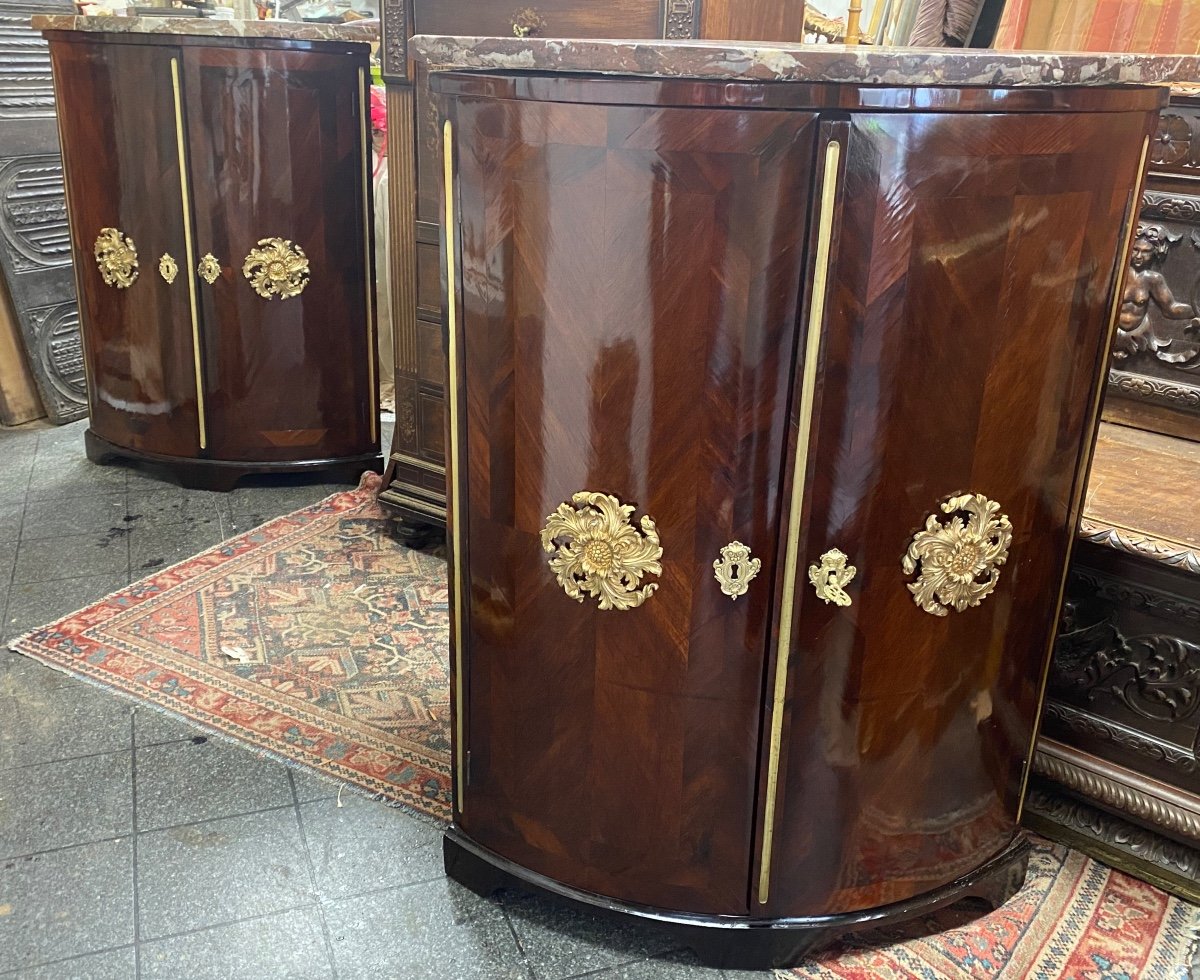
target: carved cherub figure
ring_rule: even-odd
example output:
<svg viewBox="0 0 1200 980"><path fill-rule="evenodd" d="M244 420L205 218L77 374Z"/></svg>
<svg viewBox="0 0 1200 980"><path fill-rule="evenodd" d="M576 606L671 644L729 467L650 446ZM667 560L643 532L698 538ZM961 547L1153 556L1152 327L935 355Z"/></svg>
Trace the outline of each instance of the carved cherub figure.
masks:
<svg viewBox="0 0 1200 980"><path fill-rule="evenodd" d="M1171 247L1179 241L1181 236L1171 234L1161 224L1139 225L1130 253L1130 261L1120 308L1117 333L1114 345L1114 359L1122 360L1142 352L1148 352L1166 363L1183 363L1197 357L1198 348L1170 350L1173 341L1160 339L1156 334L1149 314L1152 300L1163 317L1174 320L1191 319L1184 329L1185 333L1200 333L1200 318L1191 305L1177 300L1159 268Z"/></svg>

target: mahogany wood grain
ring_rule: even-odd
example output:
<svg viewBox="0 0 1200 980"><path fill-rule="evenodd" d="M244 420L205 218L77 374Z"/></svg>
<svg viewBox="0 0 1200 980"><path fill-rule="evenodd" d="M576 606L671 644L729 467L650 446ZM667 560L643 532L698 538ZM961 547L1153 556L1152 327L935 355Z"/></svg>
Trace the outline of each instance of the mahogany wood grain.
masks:
<svg viewBox="0 0 1200 980"><path fill-rule="evenodd" d="M702 38L743 40L803 41L804 3L789 3L776 0L701 0L700 34Z"/></svg>
<svg viewBox="0 0 1200 980"><path fill-rule="evenodd" d="M709 915L837 917L950 890L1012 849L1021 787L1097 403L1125 215L1131 213L1140 152L1162 93L1134 90L893 89L460 73L433 79L456 133L457 263L461 439L466 626L454 649L464 668L466 783L455 821L465 837L537 879L633 905ZM537 534L551 511L580 489L609 492L656 520L665 551L659 590L630 612L604 612L566 597L549 569ZM1014 531L997 589L979 606L937 618L916 606L900 564L910 539L949 496L974 491L999 502ZM829 139L843 144L808 467L802 488L790 487L804 364L797 345L814 276L815 172ZM789 496L804 491L769 902L758 903L754 885L765 832L771 696ZM748 594L734 603L720 593L711 570L722 544L747 542L764 566ZM835 546L858 568L848 609L818 601L804 570Z"/></svg>
<svg viewBox="0 0 1200 980"><path fill-rule="evenodd" d="M51 51L57 88L71 108L60 119L87 374L90 380L90 426L101 438L124 447L186 457L199 454L199 427L186 271L186 258L170 64L181 52L168 45L111 46L91 38L78 43L51 42ZM94 257L94 242L104 227L115 227L133 241L138 253L139 275L129 289L106 285ZM182 271L173 284L166 284L156 268L163 252L174 256ZM178 329L164 330L162 324L178 324Z"/></svg>
<svg viewBox="0 0 1200 980"><path fill-rule="evenodd" d="M454 108L464 150L459 159L464 355L470 604L468 637L470 785L460 823L479 843L562 882L648 904L713 913L745 913L769 589L758 589L735 603L719 591L711 563L734 539L757 542L765 582L771 579L786 396L804 251L803 233L815 128L808 113L608 107L462 100ZM654 519L667 549L661 590L633 612L604 612L569 599L547 570L538 535L549 513L581 489L611 493Z"/></svg>
<svg viewBox="0 0 1200 980"><path fill-rule="evenodd" d="M346 456L366 452L373 442L366 299L363 277L365 258L363 159L358 74L364 59L300 52L209 48L188 48L184 62L198 257L210 251L219 261L222 275L211 285L200 280L199 292L206 333L206 381L212 455L225 459L266 460L294 458L298 447L322 446L324 456ZM300 295L286 300L260 298L242 274L243 261L259 240L274 237L290 240L305 250L310 266L310 283Z"/></svg>
<svg viewBox="0 0 1200 980"><path fill-rule="evenodd" d="M805 586L794 623L773 882L767 912L798 914L835 913L892 903L945 884L1004 848L1013 837L1023 770L1038 710L1039 686L1073 530L1074 481L1088 448L1123 223L1138 176L1139 152L1152 116L1132 112L1078 115L852 114L849 122L800 553L804 568L835 546L859 569L849 609L827 605ZM912 537L947 497L971 491L999 502L1014 527L1012 543L996 589L980 606L938 618L920 609L906 588L900 561Z"/></svg>

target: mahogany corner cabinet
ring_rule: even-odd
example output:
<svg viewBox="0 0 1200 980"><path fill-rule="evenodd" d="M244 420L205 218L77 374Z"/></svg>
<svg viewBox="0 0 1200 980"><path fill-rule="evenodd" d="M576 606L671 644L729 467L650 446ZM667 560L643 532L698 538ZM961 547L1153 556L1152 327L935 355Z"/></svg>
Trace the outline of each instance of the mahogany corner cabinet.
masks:
<svg viewBox="0 0 1200 980"><path fill-rule="evenodd" d="M35 19L50 41L84 348L90 422L84 439L88 457L98 462L124 458L164 470L185 486L227 491L246 474L334 469L351 478L380 463L375 369L369 131L366 118L369 47L362 32L326 25L149 18L46 16Z"/></svg>
<svg viewBox="0 0 1200 980"><path fill-rule="evenodd" d="M448 874L480 892L515 883L675 929L712 966L786 965L836 934L917 916L972 896L998 905L1022 885L1029 851L1018 827L1052 637L1097 418L1118 280L1148 145L1166 91L1141 86L927 87L511 72L485 69L434 74L442 111L451 535L454 815L444 848Z"/></svg>

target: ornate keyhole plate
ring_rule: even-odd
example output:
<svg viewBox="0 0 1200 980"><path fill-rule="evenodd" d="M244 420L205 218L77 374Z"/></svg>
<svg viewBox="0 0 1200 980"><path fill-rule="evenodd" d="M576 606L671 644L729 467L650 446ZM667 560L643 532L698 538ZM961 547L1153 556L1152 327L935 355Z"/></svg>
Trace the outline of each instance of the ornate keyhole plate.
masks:
<svg viewBox="0 0 1200 980"><path fill-rule="evenodd" d="M751 581L755 578L761 567L761 561L757 558L751 558L750 548L738 541L734 541L720 549L721 558L713 562L714 574L722 592L734 600L747 592Z"/></svg>
<svg viewBox="0 0 1200 980"><path fill-rule="evenodd" d="M168 253L164 253L160 258L158 264L158 270L163 280L168 284L173 284L178 274L178 266L174 258Z"/></svg>
<svg viewBox="0 0 1200 980"><path fill-rule="evenodd" d="M917 574L917 579L906 585L921 609L937 616L946 616L951 608L960 612L977 605L995 589L999 576L999 568L1006 562L1012 538L1012 526L1008 518L1000 513L1000 505L977 492L950 497L941 507L941 511L951 517L943 523L937 514L928 516L924 529L915 535L902 561L902 569L906 575Z"/></svg>
<svg viewBox="0 0 1200 980"><path fill-rule="evenodd" d="M95 259L104 282L108 285L118 288L129 288L139 275L137 253L134 241L115 228L102 228L94 244Z"/></svg>
<svg viewBox="0 0 1200 980"><path fill-rule="evenodd" d="M582 603L588 596L597 599L600 610L625 610L639 607L659 587L657 582L641 583L646 575L660 575L663 551L654 521L644 514L636 526L631 522L634 506L622 504L616 497L599 492L581 491L573 494L571 504L563 503L549 516L541 533L542 548L550 555L548 563L567 595Z"/></svg>
<svg viewBox="0 0 1200 980"><path fill-rule="evenodd" d="M243 274L258 295L268 300L277 296L284 299L299 295L309 283L309 263L303 249L289 241L279 238L266 238L258 241L258 247L250 251L245 260L242 269Z"/></svg>
<svg viewBox="0 0 1200 980"><path fill-rule="evenodd" d="M221 274L221 268L217 259L210 253L206 253L200 260L197 267L197 272L206 283L211 286Z"/></svg>
<svg viewBox="0 0 1200 980"><path fill-rule="evenodd" d="M857 569L848 563L848 556L835 547L821 555L819 564L809 565L808 575L817 595L827 604L831 602L840 607L849 607L853 601L845 588L856 575Z"/></svg>

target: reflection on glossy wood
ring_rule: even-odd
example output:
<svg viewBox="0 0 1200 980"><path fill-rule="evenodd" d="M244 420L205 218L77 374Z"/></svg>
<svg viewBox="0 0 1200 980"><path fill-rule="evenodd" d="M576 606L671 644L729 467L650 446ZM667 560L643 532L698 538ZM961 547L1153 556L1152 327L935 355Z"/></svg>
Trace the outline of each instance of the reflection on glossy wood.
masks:
<svg viewBox="0 0 1200 980"><path fill-rule="evenodd" d="M574 898L583 892L675 912L766 918L852 916L892 903L910 913L1021 860L1014 845L1019 795L1097 394L1122 226L1158 93L1103 91L908 90L463 74L436 78L458 132L449 285L461 311L456 364L463 384L458 532L464 621L457 635L459 747L470 781L459 789L458 834L481 858ZM570 601L544 563L542 524L583 487L652 515L663 550L658 590L640 606L617 614ZM979 606L980 590L944 617L914 604L901 563L910 544L943 502L971 494L1004 504L1003 542L957 558L966 569L1006 548L1003 568ZM712 562L731 541L744 542L763 563L758 580L736 604L723 592ZM849 604L804 582L807 568L834 578ZM812 199L818 186L842 187L822 209ZM925 101L928 111L875 111Z"/></svg>

